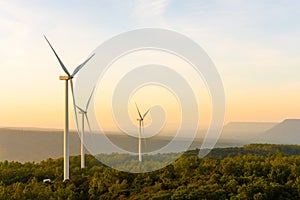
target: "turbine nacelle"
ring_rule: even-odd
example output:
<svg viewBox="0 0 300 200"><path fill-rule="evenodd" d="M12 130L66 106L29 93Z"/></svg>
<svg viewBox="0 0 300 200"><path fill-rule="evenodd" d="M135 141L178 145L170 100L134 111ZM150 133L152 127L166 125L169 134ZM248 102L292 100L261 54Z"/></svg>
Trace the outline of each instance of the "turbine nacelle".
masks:
<svg viewBox="0 0 300 200"><path fill-rule="evenodd" d="M73 79L73 76L59 76L59 80L68 80Z"/></svg>

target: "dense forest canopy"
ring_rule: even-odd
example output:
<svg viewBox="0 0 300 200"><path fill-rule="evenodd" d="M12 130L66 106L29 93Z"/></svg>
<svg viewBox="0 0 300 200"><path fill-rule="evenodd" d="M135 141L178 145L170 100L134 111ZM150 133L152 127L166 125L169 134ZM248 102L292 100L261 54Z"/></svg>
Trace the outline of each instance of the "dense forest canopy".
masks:
<svg viewBox="0 0 300 200"><path fill-rule="evenodd" d="M274 145L254 144L238 148L214 149L206 158L198 158L197 150L186 152L175 162L162 169L153 172L136 174L121 172L103 165L91 155L86 155L86 169L80 169L80 156L70 157L71 176L69 181L62 182L62 159L50 159L37 163L21 163L4 161L0 163L0 199L300 199L300 146L294 145ZM117 160L121 159L123 155L115 154ZM43 182L44 179L51 179L51 183ZM136 165L135 160L128 164Z"/></svg>

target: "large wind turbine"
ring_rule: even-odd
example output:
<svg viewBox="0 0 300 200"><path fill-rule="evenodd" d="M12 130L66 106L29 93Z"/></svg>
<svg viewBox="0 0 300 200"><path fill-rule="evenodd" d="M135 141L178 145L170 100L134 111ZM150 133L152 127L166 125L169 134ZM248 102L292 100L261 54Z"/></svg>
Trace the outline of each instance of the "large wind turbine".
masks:
<svg viewBox="0 0 300 200"><path fill-rule="evenodd" d="M84 127L85 117L89 128L90 133L91 131L91 129L89 121L87 114L88 109L91 99L92 96L94 92L94 89L93 89L89 98L86 105L85 109L82 108L76 105L76 106L79 110L79 114L83 115L82 116L82 120L81 137L81 168L84 168L85 166L85 160L84 143Z"/></svg>
<svg viewBox="0 0 300 200"><path fill-rule="evenodd" d="M68 103L68 83L70 80L71 92L72 92L73 104L75 110L76 126L78 126L77 115L75 105L75 101L72 78L73 80L73 78L79 71L94 55L95 54L92 55L85 61L77 67L75 69L71 75L59 57L50 43L46 37L45 35L44 37L51 48L62 68L66 74L65 76L60 76L59 79L65 81L65 117L64 136L64 180L68 180L69 178L69 122Z"/></svg>
<svg viewBox="0 0 300 200"><path fill-rule="evenodd" d="M150 110L149 108L142 116L139 109L136 103L135 102L136 107L139 117L137 120L139 123L139 128L138 143L138 157L140 162L142 162L141 146L141 134L143 133L141 133L144 127L144 125L143 121L146 116Z"/></svg>

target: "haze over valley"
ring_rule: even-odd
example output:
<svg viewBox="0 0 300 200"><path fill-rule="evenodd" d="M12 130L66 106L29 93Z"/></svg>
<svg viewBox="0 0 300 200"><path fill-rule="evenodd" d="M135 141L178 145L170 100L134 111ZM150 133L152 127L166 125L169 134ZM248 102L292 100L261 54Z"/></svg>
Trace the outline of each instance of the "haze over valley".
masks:
<svg viewBox="0 0 300 200"><path fill-rule="evenodd" d="M49 158L58 158L63 156L63 131L56 129L28 128L0 128L0 160L18 161L22 162L31 161L40 161ZM300 119L287 119L279 123L267 122L231 122L225 125L218 142L215 147L230 147L241 146L245 144L256 143L292 144L300 144ZM136 140L130 140L124 136L116 134L110 134L109 137L112 142L116 144L121 144L120 148L126 148L130 151L135 151L137 147ZM145 147L150 151L161 147L168 143L172 138L169 136L165 136L146 141ZM72 131L69 137L70 139L70 155L80 155L80 142L78 134L76 132ZM201 148L202 138L196 138L189 149ZM107 147L103 147L108 151L101 153L110 153L110 148L108 144ZM121 139L122 143L118 143Z"/></svg>

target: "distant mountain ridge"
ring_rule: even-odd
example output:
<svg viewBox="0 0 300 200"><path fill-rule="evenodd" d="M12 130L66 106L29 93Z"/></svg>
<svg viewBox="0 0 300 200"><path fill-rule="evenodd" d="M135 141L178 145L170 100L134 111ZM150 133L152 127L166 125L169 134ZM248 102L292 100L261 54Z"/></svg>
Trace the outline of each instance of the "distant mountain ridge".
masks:
<svg viewBox="0 0 300 200"><path fill-rule="evenodd" d="M63 156L63 130L43 128L2 128L0 130L0 160L13 160L22 162L31 161L40 161L49 158L58 158ZM265 122L232 122L225 125L217 145L214 147L234 147L252 143L294 144L300 144L300 119L287 119L279 123ZM78 134L74 131L71 131L70 137L70 151L71 155L80 155L80 142ZM122 140L125 146L129 147L131 150L136 148L136 142L132 141L130 142L118 135L111 134L111 141L113 142ZM150 142L151 146L155 147L163 145L168 143L168 139L172 140L172 137L162 137ZM196 139L193 143L190 149L194 149L199 148L202 143L202 139ZM104 149L109 149L109 144L106 145Z"/></svg>
<svg viewBox="0 0 300 200"><path fill-rule="evenodd" d="M30 161L39 161L48 158L58 158L63 156L63 131L55 130L57 131L35 130L25 130L21 128L16 129L8 128L0 128L0 160L17 161L23 162ZM80 151L80 142L78 134L71 132L69 136L70 144L70 155L78 155Z"/></svg>
<svg viewBox="0 0 300 200"><path fill-rule="evenodd" d="M241 141L249 143L263 143L286 144L300 144L300 119L286 119L279 123L267 122L231 122L224 126L221 138L231 139L235 139Z"/></svg>
<svg viewBox="0 0 300 200"><path fill-rule="evenodd" d="M236 131L253 132L262 132L266 131L271 128L278 124L279 123L271 122L231 122L227 124L226 124L223 129L225 131Z"/></svg>
<svg viewBox="0 0 300 200"><path fill-rule="evenodd" d="M11 130L26 131L38 131L53 132L62 132L63 130L64 129L52 128L48 128L32 127L0 127L0 130ZM70 130L70 132L75 132L75 130Z"/></svg>
<svg viewBox="0 0 300 200"><path fill-rule="evenodd" d="M300 119L286 119L269 130L267 130L264 134L262 139L266 140L273 143L288 144L300 144Z"/></svg>
<svg viewBox="0 0 300 200"><path fill-rule="evenodd" d="M228 139L240 141L246 144L259 141L259 139L263 133L278 124L279 123L269 122L230 122L223 127L223 130L220 138L223 139Z"/></svg>

